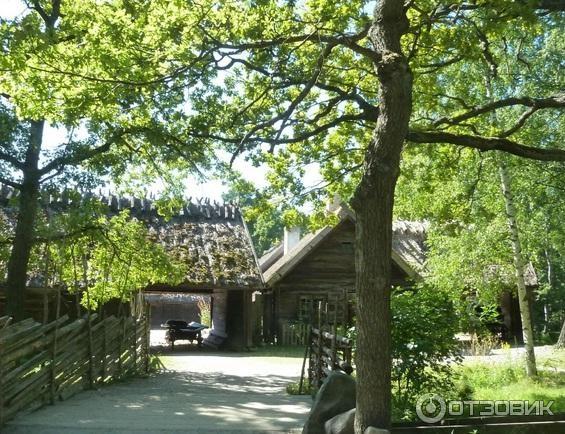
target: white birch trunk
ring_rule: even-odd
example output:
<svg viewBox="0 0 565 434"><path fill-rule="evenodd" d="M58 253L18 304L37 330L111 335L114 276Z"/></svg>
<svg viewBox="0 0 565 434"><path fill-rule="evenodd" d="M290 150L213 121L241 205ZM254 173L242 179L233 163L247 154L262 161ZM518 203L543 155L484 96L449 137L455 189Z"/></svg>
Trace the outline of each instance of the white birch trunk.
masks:
<svg viewBox="0 0 565 434"><path fill-rule="evenodd" d="M526 369L528 377L533 377L537 376L537 371L534 348L534 341L531 315L530 302L526 288L524 276L525 264L522 252L517 222L516 213L511 187L511 180L508 170L502 161L499 167L501 182L501 187L504 198L507 219L509 227L513 251L513 255L521 318L524 343L526 351Z"/></svg>

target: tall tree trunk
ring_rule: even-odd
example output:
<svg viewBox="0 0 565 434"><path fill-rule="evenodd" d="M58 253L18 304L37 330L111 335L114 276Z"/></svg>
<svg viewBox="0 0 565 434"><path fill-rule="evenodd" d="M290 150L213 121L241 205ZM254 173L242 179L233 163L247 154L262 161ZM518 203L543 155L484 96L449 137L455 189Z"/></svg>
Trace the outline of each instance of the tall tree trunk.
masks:
<svg viewBox="0 0 565 434"><path fill-rule="evenodd" d="M534 340L531 314L530 301L524 279L525 262L523 258L514 202L512 193L510 176L507 168L503 162L501 162L499 168L502 192L504 197L506 211L513 251L513 255L516 281L517 285L520 311L524 341L526 352L526 369L528 377L533 377L537 376L537 371L534 348Z"/></svg>
<svg viewBox="0 0 565 434"><path fill-rule="evenodd" d="M547 242L548 247L545 248L544 253L546 260L546 264L547 280L549 287L549 292L553 291L553 270L550 253L549 249L550 249L548 240ZM548 303L547 293L544 297L543 311L544 313L544 325L543 330L544 334L548 332L550 311ZM547 233L549 233L549 227L547 227Z"/></svg>
<svg viewBox="0 0 565 434"><path fill-rule="evenodd" d="M12 316L17 320L23 319L25 315L25 292L29 260L33 242L39 192L39 181L38 164L42 143L44 121L30 121L29 143L26 155L25 166L23 170L23 179L19 197L19 210L11 253L8 263L6 314Z"/></svg>
<svg viewBox="0 0 565 434"><path fill-rule="evenodd" d="M400 41L402 35L408 28L408 21L403 8L403 2L396 0L379 0L375 8L373 25L369 36L379 57L376 66L380 84L380 100L377 124L365 156L363 176L352 201L352 205L356 213L356 255L357 339L356 365L357 369L357 406L354 432L361 433L369 426L388 428L391 422L391 316L390 312L392 219L395 186L399 173L400 155L407 132L411 109L412 76L406 59L402 53Z"/></svg>
<svg viewBox="0 0 565 434"><path fill-rule="evenodd" d="M565 319L564 321L561 330L560 335L556 344L556 347L559 348L565 348Z"/></svg>

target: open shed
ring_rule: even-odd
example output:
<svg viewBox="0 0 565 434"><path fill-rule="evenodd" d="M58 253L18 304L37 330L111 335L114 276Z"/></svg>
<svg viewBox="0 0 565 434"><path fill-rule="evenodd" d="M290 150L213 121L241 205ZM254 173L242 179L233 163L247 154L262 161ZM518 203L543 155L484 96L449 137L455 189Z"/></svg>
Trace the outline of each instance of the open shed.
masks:
<svg viewBox="0 0 565 434"><path fill-rule="evenodd" d="M177 213L167 218L159 215L154 202L146 198L119 197L114 195L96 197L106 208L107 215L114 215L127 209L131 217L143 222L148 228L151 240L162 245L173 256L187 266L186 276L180 285L156 284L146 288L141 288L152 309L152 323L154 327L169 319L201 320L197 302L199 296L209 300L211 305L211 333L207 343L211 346L227 346L238 348L252 346L253 328L261 317L255 314L253 303L253 293L263 288L263 280L250 236L239 208L231 203L212 203L207 200L187 201ZM71 207L80 207L83 201L93 199L92 193L82 197L75 193L71 195L67 190L58 195L43 191L40 200L42 212L46 215L61 212ZM40 319L45 300L51 304L52 293L51 288L46 288L43 270L30 270L28 274L28 286L41 292L41 297L28 297L27 307ZM13 200L18 193L10 187L0 184L0 229L9 232L13 230L18 210ZM4 276L0 276L0 303L2 303L2 281ZM163 282L169 280L163 275Z"/></svg>
<svg viewBox="0 0 565 434"><path fill-rule="evenodd" d="M141 217L148 224L151 235L158 242L164 245L169 253L188 265L185 280L180 284L175 286L156 284L144 289L146 300L150 303L154 325L164 322L168 319L201 320L197 303L198 297L210 299L211 317L211 332L205 343L211 346L218 346L224 343L229 347L238 348L253 346L254 325L257 321L253 304L253 293L262 289L263 283L257 260L249 233L239 209L235 205L204 202L186 203L180 213L167 220L150 211Z"/></svg>

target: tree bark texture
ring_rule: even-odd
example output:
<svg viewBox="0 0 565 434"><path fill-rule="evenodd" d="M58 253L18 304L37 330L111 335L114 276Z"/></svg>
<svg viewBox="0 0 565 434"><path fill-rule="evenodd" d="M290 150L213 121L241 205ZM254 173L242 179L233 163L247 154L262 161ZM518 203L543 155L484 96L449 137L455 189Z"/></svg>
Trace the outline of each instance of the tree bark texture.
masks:
<svg viewBox="0 0 565 434"><path fill-rule="evenodd" d="M40 176L38 170L39 156L42 144L44 121L30 121L29 143L24 164L22 185L19 196L19 210L10 257L8 262L6 314L12 316L16 320L22 320L25 315L25 292L28 266L33 243L35 224L37 214Z"/></svg>
<svg viewBox="0 0 565 434"><path fill-rule="evenodd" d="M354 432L361 434L368 427L388 428L391 423L391 316L390 312L392 219L395 186L399 173L400 157L404 141L407 135L412 101L412 77L407 60L402 53L400 41L401 37L408 28L408 21L403 8L403 2L395 0L379 0L375 8L373 24L370 33L370 38L379 57L376 66L380 84L379 114L371 142L366 151L363 175L351 203L356 213L356 255L357 341L356 363L357 371L357 406Z"/></svg>
<svg viewBox="0 0 565 434"><path fill-rule="evenodd" d="M512 245L515 274L518 292L519 304L522 325L524 344L526 351L526 369L528 377L533 377L537 376L537 371L534 348L534 342L533 329L531 315L530 301L524 278L525 262L523 257L513 196L511 186L511 179L507 168L503 162L501 162L499 168L502 192L504 197L506 213L510 232L510 237Z"/></svg>

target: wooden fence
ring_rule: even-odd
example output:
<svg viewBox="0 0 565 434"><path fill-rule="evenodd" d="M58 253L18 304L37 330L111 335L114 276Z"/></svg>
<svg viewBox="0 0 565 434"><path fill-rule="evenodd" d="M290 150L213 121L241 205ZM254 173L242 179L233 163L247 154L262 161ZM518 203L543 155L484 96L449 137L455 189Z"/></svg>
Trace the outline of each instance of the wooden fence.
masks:
<svg viewBox="0 0 565 434"><path fill-rule="evenodd" d="M319 388L326 377L333 371L341 371L350 374L353 372L352 361L352 340L342 336L337 335L335 327L333 333L312 327L310 331L309 342L309 346L305 355L309 354L309 360L308 377L310 385L315 391ZM300 385L302 387L302 378Z"/></svg>
<svg viewBox="0 0 565 434"><path fill-rule="evenodd" d="M66 315L48 324L42 324L29 319L13 323L6 317L0 318L0 426L21 410L31 410L66 399L82 390L99 386L125 377L149 372L149 324L147 314L138 319L112 316L100 320L95 313L70 322Z"/></svg>
<svg viewBox="0 0 565 434"><path fill-rule="evenodd" d="M300 323L283 323L281 327L281 344L284 345L303 346L308 345L308 337L310 328L310 324Z"/></svg>

